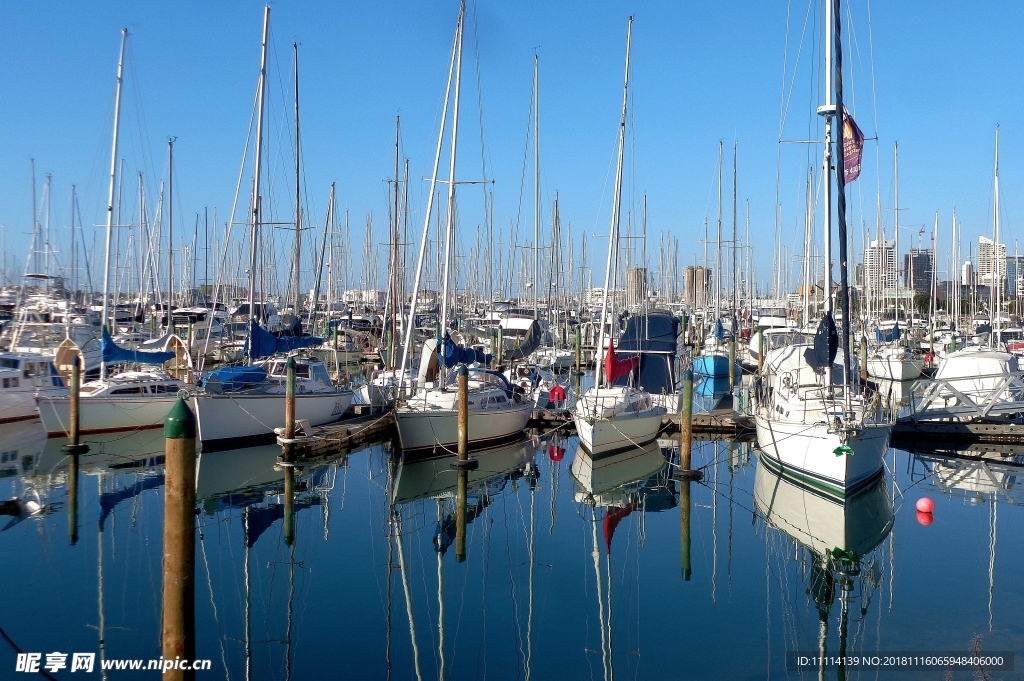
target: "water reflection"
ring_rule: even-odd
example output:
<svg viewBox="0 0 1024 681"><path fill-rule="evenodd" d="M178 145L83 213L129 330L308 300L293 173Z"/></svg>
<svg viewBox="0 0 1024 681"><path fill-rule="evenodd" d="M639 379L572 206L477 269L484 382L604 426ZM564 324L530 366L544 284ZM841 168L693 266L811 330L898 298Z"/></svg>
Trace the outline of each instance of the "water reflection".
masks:
<svg viewBox="0 0 1024 681"><path fill-rule="evenodd" d="M838 644L833 654L844 656L857 651L848 648L851 605L855 621L862 621L882 579L882 564L874 552L891 531L894 518L894 508L885 475L879 476L873 484L844 500L838 500L777 474L767 466L759 466L755 476L754 499L756 509L771 530L793 541L796 552L784 543L775 546L782 551L775 559L794 563L806 596L813 603L818 619L817 653L829 655L829 634L835 599L839 601L838 626ZM845 678L846 667L840 664L837 678Z"/></svg>

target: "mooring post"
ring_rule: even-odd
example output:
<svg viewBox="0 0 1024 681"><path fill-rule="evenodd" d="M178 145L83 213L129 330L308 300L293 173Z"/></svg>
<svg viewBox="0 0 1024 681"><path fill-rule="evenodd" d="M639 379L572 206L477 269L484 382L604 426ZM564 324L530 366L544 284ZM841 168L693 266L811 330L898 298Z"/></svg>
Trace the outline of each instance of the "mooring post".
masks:
<svg viewBox="0 0 1024 681"><path fill-rule="evenodd" d="M468 383L468 368L463 364L458 366L457 375L457 456L450 466L457 469L474 470L479 466L477 459L469 457L469 406Z"/></svg>
<svg viewBox="0 0 1024 681"><path fill-rule="evenodd" d="M860 344L860 377L862 382L866 381L868 376L867 371L868 345L868 341L866 336L862 336Z"/></svg>
<svg viewBox="0 0 1024 681"><path fill-rule="evenodd" d="M504 359L503 332L503 328L499 325L497 329L497 350L495 354L497 359L498 369L501 370L503 366Z"/></svg>
<svg viewBox="0 0 1024 681"><path fill-rule="evenodd" d="M729 358L729 379L730 391L735 388L736 384L736 338L734 333L729 338L728 348Z"/></svg>
<svg viewBox="0 0 1024 681"><path fill-rule="evenodd" d="M164 660L193 660L195 656L195 594L194 590L196 469L196 418L183 399L179 398L165 419L164 429L165 443L165 489L162 606L161 652ZM192 670L166 669L162 678L179 681L196 678Z"/></svg>
<svg viewBox="0 0 1024 681"><path fill-rule="evenodd" d="M295 433L295 402L296 380L296 370L294 357L289 357L286 364L286 389L285 410L284 439L294 439ZM290 450L290 443L285 446Z"/></svg>
<svg viewBox="0 0 1024 681"><path fill-rule="evenodd" d="M694 390L693 371L688 368L684 373L682 403L680 418L680 425L679 446L680 450L679 467L674 476L690 479L700 479L703 474L698 470L693 470L691 461L692 435L693 391Z"/></svg>
<svg viewBox="0 0 1024 681"><path fill-rule="evenodd" d="M89 450L88 446L80 443L80 403L81 381L81 356L77 353L72 358L72 370L70 378L69 423L69 443L63 446L62 450L66 453L73 455L84 453Z"/></svg>
<svg viewBox="0 0 1024 681"><path fill-rule="evenodd" d="M757 369L759 375L763 375L763 370L765 350L765 340L764 329L758 332L758 362Z"/></svg>
<svg viewBox="0 0 1024 681"><path fill-rule="evenodd" d="M574 349L575 353L574 360L576 373L578 374L582 373L582 340L581 329L578 324L575 333L575 347Z"/></svg>

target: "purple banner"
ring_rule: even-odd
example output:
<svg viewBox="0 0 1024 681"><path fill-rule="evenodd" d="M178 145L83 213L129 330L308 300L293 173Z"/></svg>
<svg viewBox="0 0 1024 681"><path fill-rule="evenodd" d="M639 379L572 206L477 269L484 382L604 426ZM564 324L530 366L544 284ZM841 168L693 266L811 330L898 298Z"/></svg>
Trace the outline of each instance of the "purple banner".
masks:
<svg viewBox="0 0 1024 681"><path fill-rule="evenodd" d="M843 138L844 160L844 182L849 183L857 179L860 175L862 164L862 155L864 143L864 135L855 122L853 118L844 107L843 116Z"/></svg>

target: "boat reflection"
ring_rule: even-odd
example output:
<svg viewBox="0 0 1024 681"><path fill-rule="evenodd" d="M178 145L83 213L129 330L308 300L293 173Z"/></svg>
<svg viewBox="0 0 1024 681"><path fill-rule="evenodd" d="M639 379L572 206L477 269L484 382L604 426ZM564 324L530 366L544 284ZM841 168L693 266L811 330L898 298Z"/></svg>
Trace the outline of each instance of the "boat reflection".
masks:
<svg viewBox="0 0 1024 681"><path fill-rule="evenodd" d="M839 500L779 475L766 466L758 465L755 476L754 501L757 512L769 528L795 543L798 548L795 555L787 541L781 547L777 558L783 569L790 560L795 560L804 593L812 601L818 616L817 653L823 657L828 651L828 636L834 602L839 601L837 654L842 657L848 654L848 635L851 605L863 620L873 595L881 583L881 564L874 551L890 533L894 519L894 510L885 473L855 494ZM846 667L841 663L837 670L839 679L846 678ZM824 667L818 667L819 678L824 678ZM783 601L792 603L787 595Z"/></svg>
<svg viewBox="0 0 1024 681"><path fill-rule="evenodd" d="M668 475L668 462L658 442L654 441L647 445L607 456L593 457L582 445L578 449L569 472L578 487L575 500L590 512L581 514L589 523L598 620L600 624L600 656L605 679L613 679L615 675L613 616L614 607L612 545L616 530L625 519L636 512L640 529L629 537L642 537L644 533L644 514L660 511L677 506L675 483ZM601 543L598 536L599 524L604 546L604 566L601 560ZM628 605L628 595L618 597Z"/></svg>

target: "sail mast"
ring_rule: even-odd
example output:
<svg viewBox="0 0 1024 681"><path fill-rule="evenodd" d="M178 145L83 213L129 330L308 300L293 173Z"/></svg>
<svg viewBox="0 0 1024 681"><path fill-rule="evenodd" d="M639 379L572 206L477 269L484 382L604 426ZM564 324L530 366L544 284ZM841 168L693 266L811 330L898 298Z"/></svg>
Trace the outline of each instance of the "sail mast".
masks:
<svg viewBox="0 0 1024 681"><path fill-rule="evenodd" d="M843 317L840 342L844 354L843 359L844 372L843 379L844 385L851 383L850 332L850 316L848 270L848 241L846 211L845 172L845 150L843 144L843 135L840 134L836 144L837 151L836 156L837 209L840 271L840 292ZM840 117L840 124L844 125L843 117L845 113L843 102L842 61L840 0L833 0L834 7L835 53L835 79L836 111ZM848 406L850 402L849 391L844 391Z"/></svg>
<svg viewBox="0 0 1024 681"><path fill-rule="evenodd" d="M106 326L108 321L109 307L109 285L110 251L113 227L114 203L117 175L117 163L121 98L122 92L124 55L128 37L128 29L122 29L122 38L117 72L113 130L107 210L107 218L105 236L105 259L101 326ZM106 378L107 369L106 362L101 361L101 378Z"/></svg>
<svg viewBox="0 0 1024 681"><path fill-rule="evenodd" d="M539 319L539 286L540 282L539 265L541 209L540 200L539 123L539 61L538 56L535 52L533 83L534 117L534 234L534 268L533 279L534 307L534 320Z"/></svg>
<svg viewBox="0 0 1024 681"><path fill-rule="evenodd" d="M617 260L616 253L621 207L621 196L625 137L628 98L632 16L628 19L623 100L619 131L619 140L615 184L613 195L613 207L604 285L604 294L602 298L602 314L595 360L595 388L600 389L602 376L605 329L607 321L608 303L609 296L614 287L613 261Z"/></svg>
<svg viewBox="0 0 1024 681"><path fill-rule="evenodd" d="M258 94L256 139L254 155L254 168L253 191L251 202L250 244L248 282L248 296L250 325L256 320L255 307L256 269L258 248L259 228L261 220L261 171L264 117L265 105L267 50L269 26L270 4L265 6L262 40L260 73L258 83ZM246 361L251 363L251 358Z"/></svg>
<svg viewBox="0 0 1024 681"><path fill-rule="evenodd" d="M447 332L448 325L450 275L455 245L454 240L455 218L455 173L461 85L461 71L465 7L463 2L460 10L457 33L454 74L455 79L448 181L447 214L443 267L442 306L441 325L443 334Z"/></svg>
<svg viewBox="0 0 1024 681"><path fill-rule="evenodd" d="M300 129L299 106L299 75L297 42L293 42L294 64L294 104L295 126L295 249L292 280L293 292L292 310L295 318L300 318L300 280L302 215L301 200L300 167Z"/></svg>

